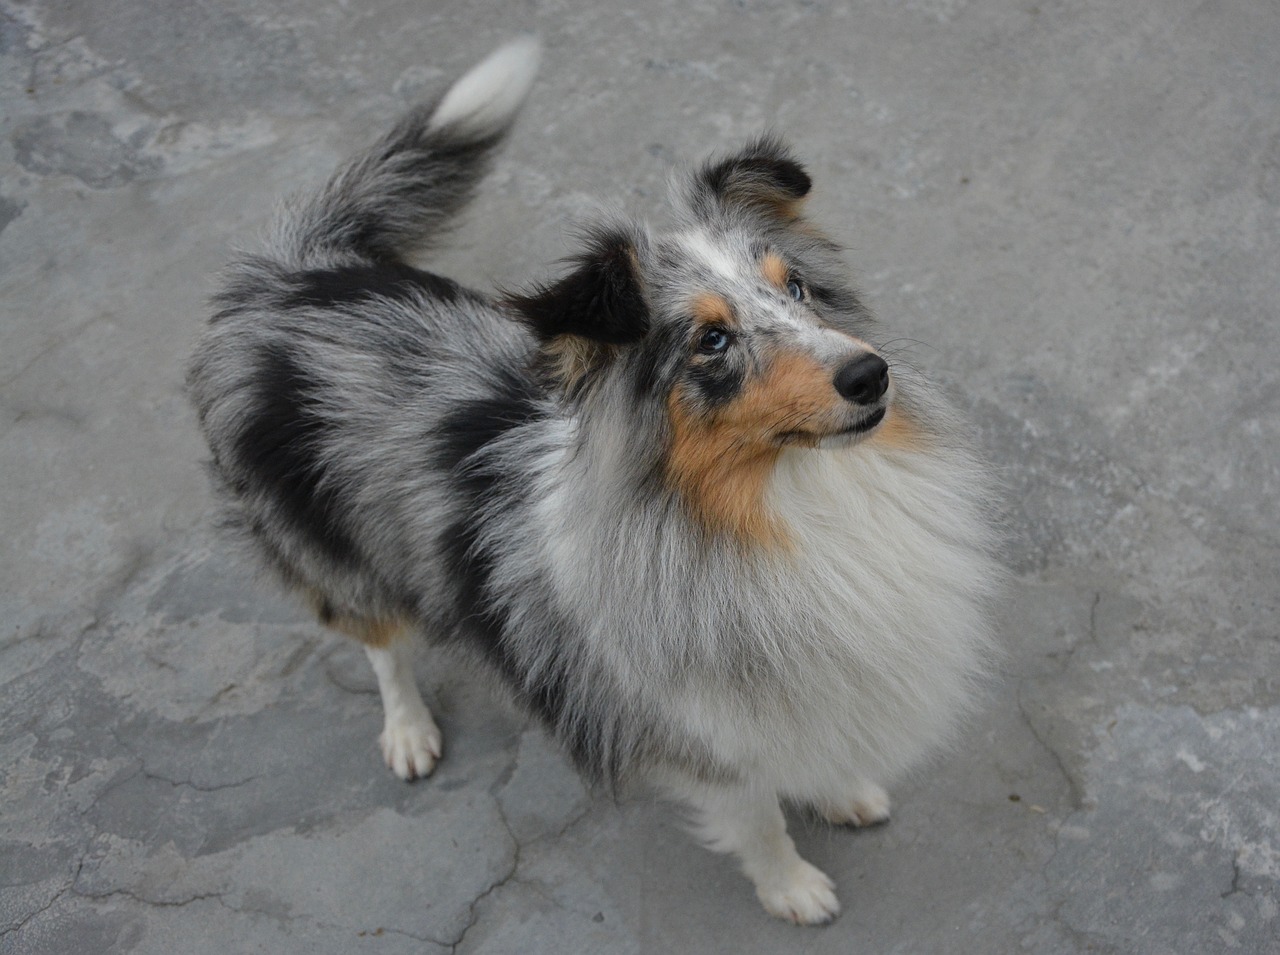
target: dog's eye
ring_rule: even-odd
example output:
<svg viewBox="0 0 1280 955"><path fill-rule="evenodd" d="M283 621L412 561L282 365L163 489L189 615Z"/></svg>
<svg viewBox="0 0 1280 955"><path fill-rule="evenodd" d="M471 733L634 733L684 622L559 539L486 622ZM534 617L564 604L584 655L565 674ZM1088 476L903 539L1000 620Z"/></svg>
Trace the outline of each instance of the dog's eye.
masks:
<svg viewBox="0 0 1280 955"><path fill-rule="evenodd" d="M721 328L713 327L705 330L699 338L697 346L698 351L703 354L719 354L726 350L731 342L731 336L729 332Z"/></svg>
<svg viewBox="0 0 1280 955"><path fill-rule="evenodd" d="M805 298L805 290L803 284L797 280L793 279L787 282L786 290L790 297L796 302L802 302Z"/></svg>

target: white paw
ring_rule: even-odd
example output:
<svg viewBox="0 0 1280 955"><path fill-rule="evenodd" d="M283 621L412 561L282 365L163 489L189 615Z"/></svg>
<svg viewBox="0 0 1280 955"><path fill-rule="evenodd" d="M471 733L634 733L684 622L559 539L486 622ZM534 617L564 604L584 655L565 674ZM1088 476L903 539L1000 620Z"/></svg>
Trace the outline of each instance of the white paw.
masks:
<svg viewBox="0 0 1280 955"><path fill-rule="evenodd" d="M870 826L888 822L890 818L890 799L888 793L880 786L873 784L862 784L851 797L849 801L841 804L829 804L821 807L820 811L825 819L833 824L860 827Z"/></svg>
<svg viewBox="0 0 1280 955"><path fill-rule="evenodd" d="M830 922L838 915L840 907L834 891L834 883L824 872L800 859L790 870L784 879L757 886L757 894L765 910L774 916L802 925L815 925Z"/></svg>
<svg viewBox="0 0 1280 955"><path fill-rule="evenodd" d="M442 753L442 734L426 708L422 707L420 711L403 712L394 717L388 715L379 742L385 762L398 777L407 781L430 775Z"/></svg>

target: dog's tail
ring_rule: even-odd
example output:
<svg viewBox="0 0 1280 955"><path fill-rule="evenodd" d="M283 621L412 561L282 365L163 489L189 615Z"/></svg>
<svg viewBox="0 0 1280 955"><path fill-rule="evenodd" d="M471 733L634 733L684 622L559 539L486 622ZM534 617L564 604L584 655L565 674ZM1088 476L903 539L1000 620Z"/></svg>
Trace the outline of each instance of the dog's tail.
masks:
<svg viewBox="0 0 1280 955"><path fill-rule="evenodd" d="M468 201L487 169L494 147L505 137L528 93L538 65L540 49L536 40L528 36L505 44L455 82L438 100L414 108L371 148L340 169L323 189L290 204L278 221L271 247L294 268L315 268L360 262L396 262L409 252L429 250Z"/></svg>

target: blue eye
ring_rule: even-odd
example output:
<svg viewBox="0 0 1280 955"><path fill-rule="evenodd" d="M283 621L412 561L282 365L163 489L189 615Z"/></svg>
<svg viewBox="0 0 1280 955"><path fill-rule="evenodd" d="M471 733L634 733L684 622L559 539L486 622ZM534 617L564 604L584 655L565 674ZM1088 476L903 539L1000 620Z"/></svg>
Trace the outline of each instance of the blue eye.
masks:
<svg viewBox="0 0 1280 955"><path fill-rule="evenodd" d="M697 347L699 352L705 354L719 354L726 350L731 342L730 334L723 329L714 327L705 330L699 339Z"/></svg>
<svg viewBox="0 0 1280 955"><path fill-rule="evenodd" d="M798 281L793 279L788 281L786 287L787 292L793 301L800 302L804 300L805 296L805 290L802 284Z"/></svg>

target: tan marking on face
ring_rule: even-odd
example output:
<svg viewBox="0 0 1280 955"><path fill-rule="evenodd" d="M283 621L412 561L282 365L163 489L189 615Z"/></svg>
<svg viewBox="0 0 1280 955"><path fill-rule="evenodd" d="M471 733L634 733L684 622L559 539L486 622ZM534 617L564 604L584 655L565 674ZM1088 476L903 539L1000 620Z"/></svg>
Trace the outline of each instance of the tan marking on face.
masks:
<svg viewBox="0 0 1280 955"><path fill-rule="evenodd" d="M761 261L761 272L769 283L780 290L786 290L789 274L789 270L783 259L774 253L770 252L764 255Z"/></svg>
<svg viewBox="0 0 1280 955"><path fill-rule="evenodd" d="M696 323L701 326L716 326L731 327L734 323L734 316L733 311L728 301L721 296L708 292L698 293L693 299L690 308L693 317Z"/></svg>
<svg viewBox="0 0 1280 955"><path fill-rule="evenodd" d="M667 476L680 491L696 518L710 531L731 534L744 543L775 549L790 547L786 529L765 507L764 498L768 480L784 443L814 444L843 421L844 403L834 391L830 370L804 353L784 352L776 353L762 374L749 381L738 397L710 414L701 414L678 387L667 402L674 437L667 456Z"/></svg>
<svg viewBox="0 0 1280 955"><path fill-rule="evenodd" d="M887 409L885 418L868 440L882 447L900 451L919 451L924 449L926 440L924 434L908 414L896 405L892 405Z"/></svg>
<svg viewBox="0 0 1280 955"><path fill-rule="evenodd" d="M764 506L766 483L781 450L758 444L739 443L732 429L715 425L690 414L678 389L669 399L669 412L673 430L673 440L667 456L668 477L679 490L695 517L709 532L731 534L744 543L775 549L786 545L786 532Z"/></svg>

